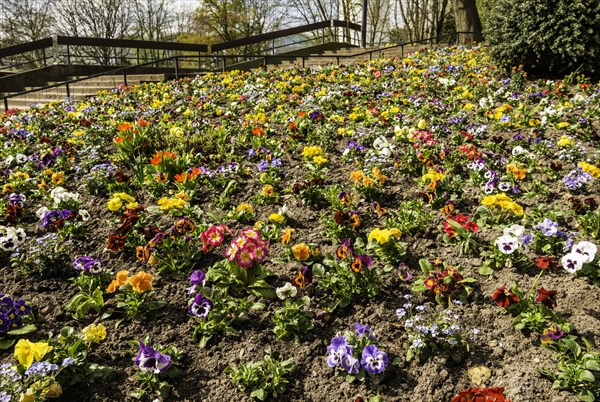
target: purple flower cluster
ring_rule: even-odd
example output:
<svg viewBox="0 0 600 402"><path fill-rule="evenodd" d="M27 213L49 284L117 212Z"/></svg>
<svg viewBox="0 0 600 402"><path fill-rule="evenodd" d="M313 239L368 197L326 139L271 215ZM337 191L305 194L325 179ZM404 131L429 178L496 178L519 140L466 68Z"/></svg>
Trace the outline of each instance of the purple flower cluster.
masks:
<svg viewBox="0 0 600 402"><path fill-rule="evenodd" d="M65 209L66 210L49 210L45 212L42 218L41 225L42 228L47 229L53 231L60 229L64 226L64 221L74 217L77 215L73 211Z"/></svg>
<svg viewBox="0 0 600 402"><path fill-rule="evenodd" d="M80 271L85 271L91 274L97 274L101 273L103 269L103 265L101 260L95 258L90 256L78 256L73 263L73 269Z"/></svg>
<svg viewBox="0 0 600 402"><path fill-rule="evenodd" d="M21 299L15 299L10 296L0 293L0 334L6 333L8 331L20 328L22 327L22 317L27 315L31 312L31 308L27 305L25 301Z"/></svg>
<svg viewBox="0 0 600 402"><path fill-rule="evenodd" d="M593 180L593 176L587 172L583 172L581 167L576 168L578 169L570 171L562 180L562 181L569 190L575 190L582 189L586 183Z"/></svg>
<svg viewBox="0 0 600 402"><path fill-rule="evenodd" d="M350 344L346 336L337 336L331 340L331 344L327 349L327 362L328 366L334 368L340 366L350 375L359 374L361 366L367 372L371 374L379 374L385 369L388 363L388 358L386 353L379 350L376 345L369 342L377 340L368 325L361 325L357 323L355 329L358 335L357 339L351 338L358 344L364 344L360 360L354 356L355 345Z"/></svg>
<svg viewBox="0 0 600 402"><path fill-rule="evenodd" d="M54 364L44 361L40 362L35 362L29 366L29 367L24 373L25 377L36 376L45 377L48 373L58 371L59 368L58 365Z"/></svg>

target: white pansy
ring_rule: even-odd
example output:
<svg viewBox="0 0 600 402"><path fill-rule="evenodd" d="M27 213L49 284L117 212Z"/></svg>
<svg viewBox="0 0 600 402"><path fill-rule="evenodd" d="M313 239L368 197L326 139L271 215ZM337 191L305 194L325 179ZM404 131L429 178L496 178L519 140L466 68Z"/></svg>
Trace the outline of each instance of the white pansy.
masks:
<svg viewBox="0 0 600 402"><path fill-rule="evenodd" d="M50 209L46 208L48 207L42 206L35 213L38 218L38 219L42 219L47 211Z"/></svg>
<svg viewBox="0 0 600 402"><path fill-rule="evenodd" d="M293 297L297 295L297 290L292 284L288 282L282 287L280 287L276 288L276 293L278 297L282 300L284 300L289 297Z"/></svg>
<svg viewBox="0 0 600 402"><path fill-rule="evenodd" d="M500 251L504 254L511 254L519 248L519 239L516 237L504 234L506 235L501 236L497 239L495 243Z"/></svg>
<svg viewBox="0 0 600 402"><path fill-rule="evenodd" d="M582 263L591 263L594 259L597 252L597 246L593 243L586 241L581 241L573 246L571 253L578 253L582 255L584 259Z"/></svg>
<svg viewBox="0 0 600 402"><path fill-rule="evenodd" d="M561 262L564 269L571 273L575 273L583 267L584 261L584 256L581 254L575 252L571 252L562 257Z"/></svg>
<svg viewBox="0 0 600 402"><path fill-rule="evenodd" d="M503 234L506 235L514 236L515 237L520 238L524 233L525 228L520 225L515 224L503 229Z"/></svg>

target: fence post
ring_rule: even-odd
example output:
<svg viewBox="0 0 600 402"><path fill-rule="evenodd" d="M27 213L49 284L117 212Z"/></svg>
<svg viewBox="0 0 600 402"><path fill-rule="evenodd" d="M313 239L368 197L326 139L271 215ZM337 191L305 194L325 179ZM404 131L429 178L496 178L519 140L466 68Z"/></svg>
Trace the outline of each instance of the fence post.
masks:
<svg viewBox="0 0 600 402"><path fill-rule="evenodd" d="M45 48L42 48L43 62L43 66L45 67L47 66L46 53Z"/></svg>
<svg viewBox="0 0 600 402"><path fill-rule="evenodd" d="M8 111L8 99L5 95L4 99L4 103L5 111Z"/></svg>
<svg viewBox="0 0 600 402"><path fill-rule="evenodd" d="M127 74L126 70L123 70L124 85L126 86L128 85L127 78Z"/></svg>
<svg viewBox="0 0 600 402"><path fill-rule="evenodd" d="M65 82L66 86L66 94L67 98L70 98L70 92L69 81L67 81Z"/></svg>
<svg viewBox="0 0 600 402"><path fill-rule="evenodd" d="M68 65L72 64L70 62L70 45L67 45L67 65Z"/></svg>
<svg viewBox="0 0 600 402"><path fill-rule="evenodd" d="M175 79L179 79L179 56L175 56Z"/></svg>
<svg viewBox="0 0 600 402"><path fill-rule="evenodd" d="M273 37L272 44L272 54L274 55L276 53L275 46L275 40Z"/></svg>

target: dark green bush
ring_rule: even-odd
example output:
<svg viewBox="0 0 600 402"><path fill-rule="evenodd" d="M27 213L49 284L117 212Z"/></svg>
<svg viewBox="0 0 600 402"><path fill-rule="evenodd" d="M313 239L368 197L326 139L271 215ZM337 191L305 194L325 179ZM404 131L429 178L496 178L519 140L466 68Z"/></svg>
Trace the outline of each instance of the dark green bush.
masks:
<svg viewBox="0 0 600 402"><path fill-rule="evenodd" d="M568 74L580 68L581 72L600 74L600 0L497 0L491 16L487 22L485 37L493 56L507 67L522 64L527 71L537 73Z"/></svg>

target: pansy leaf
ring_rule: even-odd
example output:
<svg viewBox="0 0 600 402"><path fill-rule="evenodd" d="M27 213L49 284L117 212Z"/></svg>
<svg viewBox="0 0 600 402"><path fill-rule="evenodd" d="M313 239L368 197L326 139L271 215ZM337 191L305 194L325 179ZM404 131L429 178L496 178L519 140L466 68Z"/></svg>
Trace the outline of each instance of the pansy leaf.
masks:
<svg viewBox="0 0 600 402"><path fill-rule="evenodd" d="M595 382L595 377L592 372L591 372L588 370L583 370L578 373L578 378L581 380L591 382Z"/></svg>
<svg viewBox="0 0 600 402"><path fill-rule="evenodd" d="M263 389L256 389L258 390L254 390L250 395L250 396L258 399L262 401L263 401L267 398L267 394L265 390Z"/></svg>
<svg viewBox="0 0 600 402"><path fill-rule="evenodd" d="M581 400L585 402L595 402L596 400L593 394L590 390L585 390L581 392L578 395Z"/></svg>
<svg viewBox="0 0 600 402"><path fill-rule="evenodd" d="M28 334L35 331L38 328L33 324L29 324L20 328L8 331L7 330L7 334L12 335L23 335Z"/></svg>
<svg viewBox="0 0 600 402"><path fill-rule="evenodd" d="M600 372L600 364L599 362L595 360L589 359L590 360L586 360L584 364L584 368L588 370L596 371Z"/></svg>
<svg viewBox="0 0 600 402"><path fill-rule="evenodd" d="M8 349L15 343L15 339L0 339L0 350L4 350Z"/></svg>

